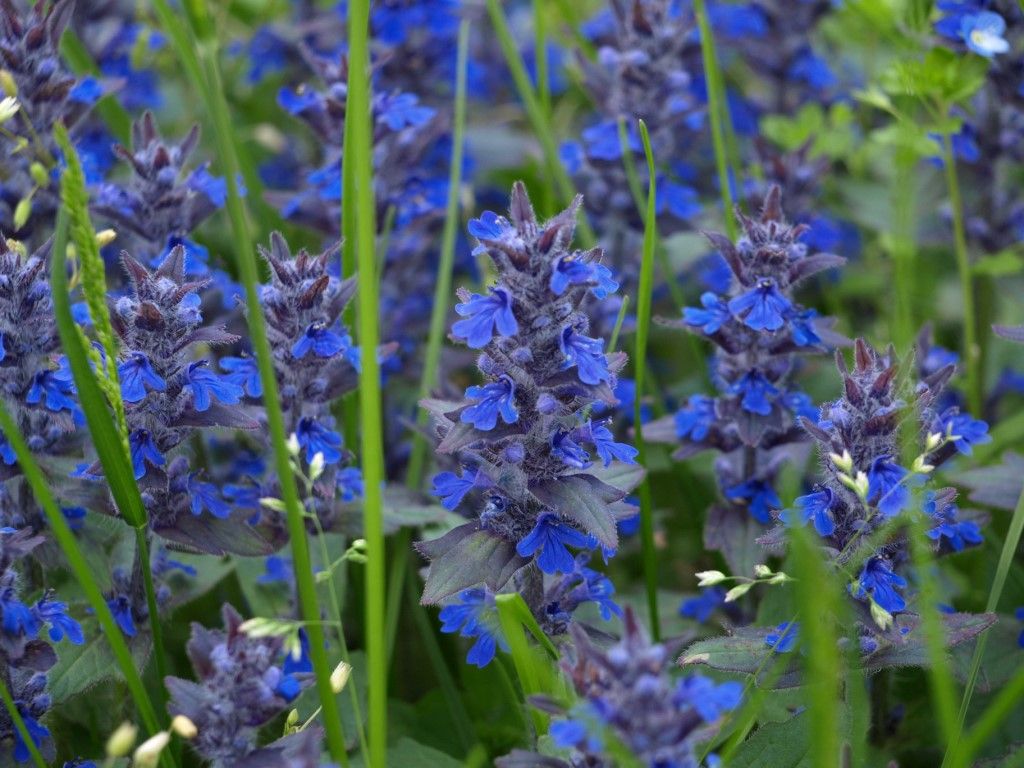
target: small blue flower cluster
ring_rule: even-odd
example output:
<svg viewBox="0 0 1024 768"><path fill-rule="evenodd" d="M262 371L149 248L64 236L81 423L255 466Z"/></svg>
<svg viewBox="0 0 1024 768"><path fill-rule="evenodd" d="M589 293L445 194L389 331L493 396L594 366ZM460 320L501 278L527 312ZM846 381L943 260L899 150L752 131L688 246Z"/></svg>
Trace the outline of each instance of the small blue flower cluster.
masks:
<svg viewBox="0 0 1024 768"><path fill-rule="evenodd" d="M636 449L616 441L608 427L592 413L598 403L614 405L615 374L626 361L622 353L605 353L603 340L588 335L589 320L580 307L589 295L602 300L617 288L601 258L601 250L570 251L579 201L546 223L538 222L523 186L513 188L509 219L487 212L469 225L480 244L476 252L490 256L497 272L496 282L482 295L461 290L452 336L481 353L477 362L485 383L468 387L463 401L426 401L440 438L439 453L458 458L462 472L443 472L434 478L434 492L451 511L475 505L474 519L438 539L417 545L431 563L423 600L439 602L463 591L463 614L453 609L443 618L474 637L485 624L477 614L489 606L486 592L471 589L484 584L494 593L511 583L525 595L539 621L553 633L562 632L571 612L582 599L597 601L608 616L616 610L605 600L612 588L569 549L585 552L597 548L611 556L618 544L616 522L636 513L624 500L642 475L610 472L618 465L635 463ZM557 577L545 590L542 576ZM489 659L492 642L479 653Z"/></svg>
<svg viewBox="0 0 1024 768"><path fill-rule="evenodd" d="M621 640L607 649L596 647L581 627L573 626L570 630L573 641L561 666L574 686L579 702L566 712L552 702L543 702L553 714L565 714L566 718L553 721L548 732L555 746L569 752L569 762L553 761L552 766L587 766L591 768L610 768L617 764L610 758L606 743L611 738L625 747L639 765L672 768L697 768L700 764L697 748L698 742L707 740L714 732L713 727L724 715L737 707L742 699L742 684L737 682L717 683L701 675L692 675L675 681L666 670L674 661L674 650L664 645L651 643L631 610L627 610L624 621L625 633ZM537 765L540 756L518 750L495 763L501 768Z"/></svg>

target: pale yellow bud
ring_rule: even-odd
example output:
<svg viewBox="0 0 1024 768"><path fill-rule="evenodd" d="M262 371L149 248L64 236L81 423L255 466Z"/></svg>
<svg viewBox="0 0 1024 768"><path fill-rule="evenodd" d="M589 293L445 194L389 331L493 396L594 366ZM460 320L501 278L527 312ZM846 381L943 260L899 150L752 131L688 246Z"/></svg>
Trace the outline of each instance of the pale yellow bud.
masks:
<svg viewBox="0 0 1024 768"><path fill-rule="evenodd" d="M162 731L149 738L136 749L133 755L134 768L152 768L158 764L161 752L166 748L170 741L170 733L166 731Z"/></svg>
<svg viewBox="0 0 1024 768"><path fill-rule="evenodd" d="M138 730L136 726L129 722L124 722L113 731L106 743L106 753L108 757L116 758L128 755L135 744L137 736Z"/></svg>
<svg viewBox="0 0 1024 768"><path fill-rule="evenodd" d="M333 671L330 677L331 688L335 694L340 693L345 687L351 674L352 666L342 660Z"/></svg>
<svg viewBox="0 0 1024 768"><path fill-rule="evenodd" d="M18 88L12 74L7 70L0 70L0 87L8 97L16 97L18 94Z"/></svg>
<svg viewBox="0 0 1024 768"><path fill-rule="evenodd" d="M198 733L197 727L193 721L184 715L179 714L174 717L171 722L171 729L184 739L189 740L195 738Z"/></svg>

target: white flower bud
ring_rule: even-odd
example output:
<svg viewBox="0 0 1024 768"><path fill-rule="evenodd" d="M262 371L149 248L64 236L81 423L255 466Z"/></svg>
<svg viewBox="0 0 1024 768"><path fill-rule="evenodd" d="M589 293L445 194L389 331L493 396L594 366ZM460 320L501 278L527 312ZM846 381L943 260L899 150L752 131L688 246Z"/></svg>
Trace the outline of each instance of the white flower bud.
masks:
<svg viewBox="0 0 1024 768"><path fill-rule="evenodd" d="M197 727L193 721L184 715L179 714L174 717L171 722L171 729L184 739L189 740L195 738L198 733Z"/></svg>
<svg viewBox="0 0 1024 768"><path fill-rule="evenodd" d="M725 597L725 602L732 602L738 599L744 595L753 587L754 583L752 582L745 582L747 583L742 583L734 587L728 591Z"/></svg>
<svg viewBox="0 0 1024 768"><path fill-rule="evenodd" d="M722 582L727 578L725 574L720 571L714 570L707 571L699 572L694 575L698 578L698 586L701 587L717 585Z"/></svg>
<svg viewBox="0 0 1024 768"><path fill-rule="evenodd" d="M332 690L335 694L342 692L346 685L351 674L352 666L342 660L333 671L330 677L330 682Z"/></svg>
<svg viewBox="0 0 1024 768"><path fill-rule="evenodd" d="M106 755L112 758L123 757L129 754L136 741L138 730L137 726L129 722L124 722L113 731L106 742Z"/></svg>
<svg viewBox="0 0 1024 768"><path fill-rule="evenodd" d="M152 768L158 764L160 758L160 754L170 741L170 733L166 731L162 731L151 737L140 745L135 751L133 755L134 768Z"/></svg>

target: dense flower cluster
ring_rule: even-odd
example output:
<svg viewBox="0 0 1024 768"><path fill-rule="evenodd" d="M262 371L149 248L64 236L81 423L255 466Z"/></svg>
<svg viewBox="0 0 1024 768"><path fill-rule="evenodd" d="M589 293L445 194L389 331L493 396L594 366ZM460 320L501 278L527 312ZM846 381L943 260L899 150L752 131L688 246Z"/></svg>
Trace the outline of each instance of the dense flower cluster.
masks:
<svg viewBox="0 0 1024 768"><path fill-rule="evenodd" d="M829 322L794 301L793 289L810 276L844 262L832 254L811 254L799 238L806 227L788 225L783 218L779 189L774 187L766 197L759 220L740 216L745 234L735 245L719 234L709 237L730 268L732 279L726 296L708 291L701 298L701 308L685 308L682 326L711 340L717 348L712 364L718 396L695 395L675 414L644 429L650 440L684 441L674 457L682 459L708 448L721 452L715 468L724 499L710 510L705 542L710 548L721 549L736 570L743 573L744 564L733 561L734 549L715 534L724 527L744 527L736 518L750 515L758 524L768 524L781 504L774 487L775 476L789 446L807 439L796 419L801 416L816 420L816 410L809 397L791 381L803 355L823 352L835 337L828 332Z"/></svg>
<svg viewBox="0 0 1024 768"><path fill-rule="evenodd" d="M489 212L470 223L470 231L479 241L478 252L489 256L497 271L496 281L484 295L461 290L452 336L481 353L477 362L485 383L468 387L464 400L424 402L434 417L441 454L458 458L460 472L443 472L434 478L434 492L450 510L475 509L471 520L437 540L419 543L418 549L432 562L423 601L438 602L482 584L497 592L510 583L523 592L535 613L551 632L563 630L575 586L586 585L586 591L607 592L602 579L589 575L569 549L614 551L618 544L616 521L635 513L624 500L641 474L610 476L607 470L620 463L633 464L636 450L616 441L605 422L593 412L597 404L613 405L615 376L626 360L623 353L605 353L603 340L588 336L589 321L580 307L589 294L601 300L617 288L601 261L601 250L570 250L579 202L544 224L538 222L522 184L514 186L508 219ZM570 577L573 583L554 588L563 595L554 601L542 585L542 575ZM486 593L472 590L463 595L465 602L486 608Z"/></svg>
<svg viewBox="0 0 1024 768"><path fill-rule="evenodd" d="M651 643L632 611L626 610L623 638L606 650L597 646L578 625L570 629L573 641L561 665L580 699L562 718L552 722L549 733L554 745L569 751L569 761L550 759L542 764L557 768L609 768L617 764L610 757L606 742L610 737L621 743L640 764L648 767L697 768L700 764L696 746L714 736L716 722L741 703L742 685L736 682L717 683L699 674L673 680L667 669L674 663L675 651L666 645ZM496 763L502 768L522 768L539 764L540 755L516 751ZM560 715L564 713L552 702L536 702Z"/></svg>

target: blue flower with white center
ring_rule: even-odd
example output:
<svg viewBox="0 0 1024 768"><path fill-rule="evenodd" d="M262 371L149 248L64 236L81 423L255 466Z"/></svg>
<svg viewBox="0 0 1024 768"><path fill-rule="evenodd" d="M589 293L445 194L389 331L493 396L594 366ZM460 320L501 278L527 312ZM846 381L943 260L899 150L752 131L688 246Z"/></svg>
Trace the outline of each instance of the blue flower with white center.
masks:
<svg viewBox="0 0 1024 768"><path fill-rule="evenodd" d="M309 325L299 339L291 348L291 355L297 359L301 359L311 352L322 358L330 358L348 349L351 345L350 339L332 331L321 323L317 322Z"/></svg>
<svg viewBox="0 0 1024 768"><path fill-rule="evenodd" d="M190 499L190 511L195 516L201 516L204 510L219 519L227 519L230 514L230 506L222 499L216 486L211 483L199 481L197 475L195 472L189 477L187 486Z"/></svg>
<svg viewBox="0 0 1024 768"><path fill-rule="evenodd" d="M502 376L499 380L480 386L476 385L468 387L465 393L466 398L477 401L463 410L459 418L463 423L472 424L477 430L488 431L495 428L499 414L506 425L516 423L520 417L515 402L515 384L509 376Z"/></svg>
<svg viewBox="0 0 1024 768"><path fill-rule="evenodd" d="M466 319L457 321L452 327L453 337L464 339L470 348L481 349L491 341L496 328L499 335L509 337L516 335L519 329L512 307L512 294L500 285L492 288L487 296L473 293L468 301L455 305L456 312Z"/></svg>
<svg viewBox="0 0 1024 768"><path fill-rule="evenodd" d="M193 406L196 411L203 412L209 409L214 398L226 405L234 405L239 403L244 394L244 390L240 386L225 378L218 376L214 371L210 370L208 361L203 360L189 364L185 375L186 383L184 389L191 392Z"/></svg>
<svg viewBox="0 0 1024 768"><path fill-rule="evenodd" d="M773 632L768 633L765 637L765 644L778 653L787 653L793 651L797 644L799 639L799 632L800 624L797 622L783 622L777 626Z"/></svg>
<svg viewBox="0 0 1024 768"><path fill-rule="evenodd" d="M439 614L442 624L441 631L447 633L459 632L460 636L470 638L478 638L467 654L467 662L481 668L487 666L493 659L499 646L507 652L508 647L501 633L492 596L480 587L463 591L459 596L460 602L443 607Z"/></svg>
<svg viewBox="0 0 1024 768"><path fill-rule="evenodd" d="M724 494L731 500L739 502L746 502L749 511L756 521L762 524L767 524L771 522L771 510L782 508L782 503L774 489L766 481L754 479L742 482L725 489Z"/></svg>
<svg viewBox="0 0 1024 768"><path fill-rule="evenodd" d="M128 403L136 403L145 399L148 390L163 392L167 389L165 380L154 371L147 356L141 353L135 353L118 365L118 375L121 386L123 400Z"/></svg>
<svg viewBox="0 0 1024 768"><path fill-rule="evenodd" d="M50 731L37 720L26 712L19 705L19 710L26 729L33 743L37 748L41 747L44 741L50 738ZM19 762L27 762L31 756L29 749L23 738L19 729L15 728L13 733L15 742L14 751L14 759Z"/></svg>
<svg viewBox="0 0 1024 768"><path fill-rule="evenodd" d="M742 395L741 406L746 411L764 416L770 415L773 407L773 401L769 398L774 398L780 394L779 390L759 371L755 369L747 373L728 389L732 395Z"/></svg>
<svg viewBox="0 0 1024 768"><path fill-rule="evenodd" d="M634 447L624 443L616 442L612 433L604 422L595 423L591 421L586 426L584 430L587 434L587 438L594 446L605 467L610 466L612 462L617 460L629 464L634 464L639 451Z"/></svg>
<svg viewBox="0 0 1024 768"><path fill-rule="evenodd" d="M363 497L365 491L362 474L358 467L345 467L337 473L336 480L336 485L343 501L349 502Z"/></svg>
<svg viewBox="0 0 1024 768"><path fill-rule="evenodd" d="M144 429L136 429L129 436L129 444L135 480L140 479L146 475L147 469L147 464L154 467L163 467L167 461L154 442L151 433Z"/></svg>
<svg viewBox="0 0 1024 768"><path fill-rule="evenodd" d="M436 113L434 109L420 104L417 96L410 93L401 93L384 98L376 119L385 125L392 131L399 131L407 127L416 127L424 125L432 119Z"/></svg>
<svg viewBox="0 0 1024 768"><path fill-rule="evenodd" d="M892 570L890 563L882 557L872 557L865 564L855 585L851 585L851 591L855 597L862 600L869 597L880 607L892 615L906 609L906 602L896 589L906 588L907 582Z"/></svg>
<svg viewBox="0 0 1024 768"><path fill-rule="evenodd" d="M704 292L700 298L703 309L691 307L684 307L683 312L684 322L689 325L701 328L705 334L710 335L716 332L732 318L729 307L718 295L712 292Z"/></svg>
<svg viewBox="0 0 1024 768"><path fill-rule="evenodd" d="M705 623L718 608L724 605L726 592L720 586L704 588L699 596L684 600L679 607L679 612L681 616L694 619L700 623Z"/></svg>
<svg viewBox="0 0 1024 768"><path fill-rule="evenodd" d="M566 369L576 366L579 379L585 384L594 385L611 381L612 376L607 366L607 359L603 351L604 342L598 339L594 339L578 333L571 327L565 327L559 338L560 349L565 359L562 367Z"/></svg>
<svg viewBox="0 0 1024 768"><path fill-rule="evenodd" d="M53 642L59 642L66 636L71 644L80 645L84 643L84 638L80 624L69 616L67 612L67 607L65 603L47 598L43 598L36 603L35 612L39 619L50 627L49 636Z"/></svg>
<svg viewBox="0 0 1024 768"><path fill-rule="evenodd" d="M676 413L675 418L676 434L681 439L688 439L694 442L700 442L708 435L716 419L714 398L703 395L692 395L685 406Z"/></svg>
<svg viewBox="0 0 1024 768"><path fill-rule="evenodd" d="M300 446L305 449L305 458L307 462L311 462L317 453L322 453L326 464L333 464L339 462L342 457L341 451L343 444L342 436L313 418L304 417L299 420L296 430L296 435Z"/></svg>
<svg viewBox="0 0 1024 768"><path fill-rule="evenodd" d="M793 341L797 346L802 347L821 345L822 341L815 330L814 320L818 315L817 311L813 309L809 309L795 315L792 319L790 326Z"/></svg>
<svg viewBox="0 0 1024 768"><path fill-rule="evenodd" d="M938 418L933 426L933 431L944 435L949 434L954 441L954 445L959 453L966 455L971 455L973 446L991 442L992 438L988 433L988 424L984 421L974 418L969 414L960 412L958 408L952 407L942 413Z"/></svg>
<svg viewBox="0 0 1024 768"><path fill-rule="evenodd" d="M236 385L242 387L247 395L254 398L261 398L263 391L259 370L256 360L250 357L223 357L219 362L221 368L227 372L226 379Z"/></svg>
<svg viewBox="0 0 1024 768"><path fill-rule="evenodd" d="M71 396L74 391L73 386L50 370L36 372L25 398L26 403L34 405L44 403L48 410L58 412L65 410L74 411L78 407L75 401Z"/></svg>
<svg viewBox="0 0 1024 768"><path fill-rule="evenodd" d="M904 509L910 501L911 495L903 479L909 474L906 469L891 461L892 456L884 455L874 459L867 473L869 482L868 501L876 505L881 513L886 517L894 516Z"/></svg>
<svg viewBox="0 0 1024 768"><path fill-rule="evenodd" d="M557 457L567 466L579 469L585 469L592 464L590 453L572 438L574 433L560 430L553 435L551 441L552 449L551 454Z"/></svg>
<svg viewBox="0 0 1024 768"><path fill-rule="evenodd" d="M107 600L107 604L110 609L114 619L124 635L128 637L133 637L137 634L130 602L127 596L121 595L115 595Z"/></svg>
<svg viewBox="0 0 1024 768"><path fill-rule="evenodd" d="M460 505L465 495L475 488L489 487L490 483L483 474L474 468L465 468L461 476L451 472L443 472L434 476L431 493L442 500L442 506L453 511Z"/></svg>
<svg viewBox="0 0 1024 768"><path fill-rule="evenodd" d="M760 278L755 286L748 291L732 299L728 304L729 310L749 328L759 331L776 331L783 327L786 318L793 310L792 304L779 290L774 280L770 278Z"/></svg>
<svg viewBox="0 0 1024 768"><path fill-rule="evenodd" d="M1010 45L1004 36L1006 29L1006 23L1002 16L989 10L976 14L967 15L962 18L959 33L969 50L977 54L990 59L999 54L1007 53L1010 49Z"/></svg>
<svg viewBox="0 0 1024 768"><path fill-rule="evenodd" d="M719 684L701 675L693 675L679 681L676 692L678 700L693 707L704 721L708 723L715 722L726 713L736 708L742 700L743 685L735 681L730 681Z"/></svg>
<svg viewBox="0 0 1024 768"><path fill-rule="evenodd" d="M582 549L590 549L592 542L591 538L573 527L562 522L551 512L543 512L538 518L535 526L517 545L516 550L522 557L529 557L536 554L536 562L541 571L549 574L560 573L571 573L575 567L575 559L566 547L570 546Z"/></svg>
<svg viewBox="0 0 1024 768"><path fill-rule="evenodd" d="M799 497L795 499L796 510L784 510L779 516L787 525L804 524L813 520L813 524L816 531L820 536L825 537L831 536L835 532L836 525L832 510L834 495L830 489L824 488L819 491Z"/></svg>

